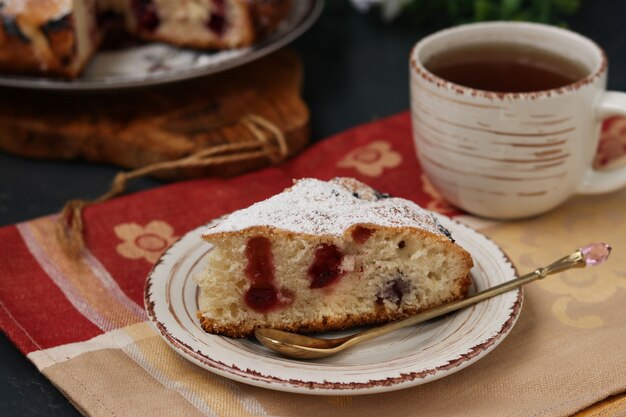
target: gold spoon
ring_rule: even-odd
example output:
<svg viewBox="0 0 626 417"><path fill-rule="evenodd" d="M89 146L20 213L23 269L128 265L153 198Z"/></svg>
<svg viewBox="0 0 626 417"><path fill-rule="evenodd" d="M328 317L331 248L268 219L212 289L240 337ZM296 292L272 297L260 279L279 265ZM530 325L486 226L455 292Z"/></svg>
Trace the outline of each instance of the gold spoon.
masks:
<svg viewBox="0 0 626 417"><path fill-rule="evenodd" d="M470 297L438 307L402 320L396 321L342 338L325 339L302 335L269 328L260 328L255 331L256 338L266 347L288 357L300 359L310 359L326 357L337 353L357 344L405 327L417 324L463 308L509 291L538 279L573 268L580 268L598 265L607 260L612 247L603 243L594 243L581 248L545 267L537 269L530 273L488 289L482 291Z"/></svg>

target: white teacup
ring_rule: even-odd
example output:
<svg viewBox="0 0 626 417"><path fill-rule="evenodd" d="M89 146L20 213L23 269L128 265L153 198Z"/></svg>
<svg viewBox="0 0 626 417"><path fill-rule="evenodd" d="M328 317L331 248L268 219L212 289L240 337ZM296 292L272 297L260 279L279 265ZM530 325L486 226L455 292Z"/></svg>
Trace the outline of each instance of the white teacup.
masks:
<svg viewBox="0 0 626 417"><path fill-rule="evenodd" d="M626 167L609 171L593 171L592 163L597 147L602 119L614 115L626 115L626 93L606 91L607 65L605 54L593 41L571 31L540 24L505 22L493 22L460 26L435 33L421 40L413 49L410 61L413 134L419 160L425 173L445 198L455 205L471 213L492 218L509 219L526 217L545 212L557 206L576 193L602 193L615 190L626 185ZM497 93L473 89L449 82L428 71L423 65L431 56L445 50L474 44L499 41L528 44L579 62L587 68L587 75L579 81L557 89L524 93Z"/></svg>

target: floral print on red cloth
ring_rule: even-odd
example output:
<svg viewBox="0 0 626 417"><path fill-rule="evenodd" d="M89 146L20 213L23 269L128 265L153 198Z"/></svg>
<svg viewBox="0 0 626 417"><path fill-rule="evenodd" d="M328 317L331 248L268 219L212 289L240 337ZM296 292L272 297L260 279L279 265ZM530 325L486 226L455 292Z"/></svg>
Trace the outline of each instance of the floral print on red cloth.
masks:
<svg viewBox="0 0 626 417"><path fill-rule="evenodd" d="M166 222L159 220L154 220L143 226L136 223L125 223L119 224L114 227L114 232L123 242L118 244L116 248L117 253L122 256L129 259L144 259L150 263L154 263L158 260L160 256L177 238L174 234L173 228Z"/></svg>
<svg viewBox="0 0 626 417"><path fill-rule="evenodd" d="M353 168L361 174L371 177L377 177L381 175L386 168L394 168L399 166L402 162L402 155L394 150L389 142L383 141L374 141L367 145L353 149L342 159L338 162L337 167L344 168Z"/></svg>

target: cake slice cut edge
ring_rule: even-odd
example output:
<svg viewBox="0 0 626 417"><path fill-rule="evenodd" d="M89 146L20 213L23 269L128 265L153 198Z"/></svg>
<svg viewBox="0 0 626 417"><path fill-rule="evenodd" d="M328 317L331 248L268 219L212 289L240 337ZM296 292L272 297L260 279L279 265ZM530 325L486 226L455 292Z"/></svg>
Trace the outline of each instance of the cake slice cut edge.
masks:
<svg viewBox="0 0 626 417"><path fill-rule="evenodd" d="M469 272L473 264L469 254L451 240L449 232L442 227L431 214L408 200L389 197L353 179L337 178L327 182L313 179L299 180L294 186L267 200L233 213L216 226L206 231L202 237L214 247L208 252L206 270L195 277L200 289L198 301L198 316L204 331L231 337L248 337L258 328L265 327L304 333L337 330L360 325L382 323L402 318L465 297L471 283Z"/></svg>

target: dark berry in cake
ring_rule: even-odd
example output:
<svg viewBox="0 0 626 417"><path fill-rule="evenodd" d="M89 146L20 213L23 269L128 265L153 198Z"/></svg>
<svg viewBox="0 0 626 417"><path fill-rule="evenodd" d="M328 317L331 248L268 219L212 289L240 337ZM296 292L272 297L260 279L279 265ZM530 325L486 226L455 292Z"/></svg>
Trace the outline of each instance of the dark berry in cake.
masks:
<svg viewBox="0 0 626 417"><path fill-rule="evenodd" d="M216 14L212 14L209 19L207 23L207 27L218 36L223 36L226 30L226 21L223 15Z"/></svg>
<svg viewBox="0 0 626 417"><path fill-rule="evenodd" d="M374 231L371 229L362 226L358 226L353 229L353 230L351 234L354 241L359 244L363 244L364 243L373 235Z"/></svg>
<svg viewBox="0 0 626 417"><path fill-rule="evenodd" d="M446 228L439 224L437 224L437 229L443 234L453 243L455 242L455 241L451 234L449 230L446 229Z"/></svg>
<svg viewBox="0 0 626 417"><path fill-rule="evenodd" d="M262 284L257 286L253 286L246 291L245 296L245 301L248 306L254 310L260 312L266 312L275 307L278 303L278 291L270 284L264 285Z"/></svg>
<svg viewBox="0 0 626 417"><path fill-rule="evenodd" d="M227 22L225 16L225 9L223 0L213 0L213 9L207 22L207 26L216 36L222 37L226 31L227 27Z"/></svg>
<svg viewBox="0 0 626 417"><path fill-rule="evenodd" d="M336 245L330 244L321 244L316 249L313 262L308 270L308 274L311 281L310 288L321 288L326 287L337 281L341 274L341 264L343 260L343 254Z"/></svg>
<svg viewBox="0 0 626 417"><path fill-rule="evenodd" d="M157 29L161 22L155 2L152 0L133 0L132 6L139 30L153 32Z"/></svg>
<svg viewBox="0 0 626 417"><path fill-rule="evenodd" d="M377 300L376 300L378 304L383 304L384 300L387 300L398 305L401 303L404 296L409 293L411 288L409 283L401 272L396 277L386 282L377 294Z"/></svg>

